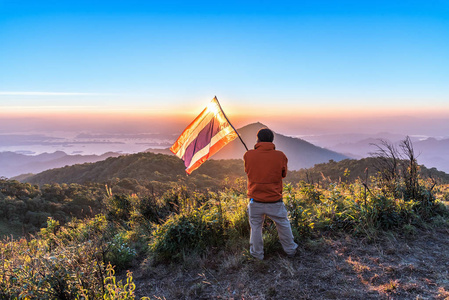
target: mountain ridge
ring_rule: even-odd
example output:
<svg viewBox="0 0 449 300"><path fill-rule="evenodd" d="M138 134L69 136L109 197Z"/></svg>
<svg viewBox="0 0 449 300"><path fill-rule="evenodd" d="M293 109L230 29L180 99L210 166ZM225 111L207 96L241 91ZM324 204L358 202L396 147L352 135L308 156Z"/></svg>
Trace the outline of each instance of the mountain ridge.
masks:
<svg viewBox="0 0 449 300"><path fill-rule="evenodd" d="M437 139L433 137L429 137L425 139L421 139L413 138L413 148L418 157L418 162L430 168L434 167L445 172L449 172L449 158L447 155L447 150L449 147L449 138ZM400 141L404 139L407 136L403 136L403 138L399 140L393 140L382 138L376 138L372 137L353 141L344 141L331 145L326 146L329 148L340 153L344 153L353 158L358 158L369 157L371 153L376 151L376 147L372 145L380 144L382 139L394 145L398 145Z"/></svg>
<svg viewBox="0 0 449 300"><path fill-rule="evenodd" d="M101 155L82 155L78 154L74 155L69 155L62 151L56 151L52 153L44 153L37 155L26 155L9 151L4 152L0 152L0 163L1 167L0 172L0 177L2 176L10 178L30 173L36 174L50 169L62 167L68 165L72 165L89 162L96 162L112 157L116 157L122 154L114 152L107 152Z"/></svg>
<svg viewBox="0 0 449 300"><path fill-rule="evenodd" d="M112 157L93 163L87 163L47 170L38 174L24 175L17 178L17 180L34 184L67 183L76 183L83 184L87 182L94 182L101 183L114 182L119 179L135 180L143 182L180 183L197 187L205 187L212 188L218 186L225 180L230 182L239 177L245 177L243 159L215 160L208 160L191 174L187 176L182 160L173 155L158 154L149 152L140 152L142 153L124 155L117 157ZM358 178L365 178L366 174L375 175L377 171L375 167L376 159L372 157L358 160L352 159L346 159L338 162L334 161L317 164L309 169L290 170L284 182L292 182L296 183L300 181L312 182L319 182L326 178L336 182L348 174L346 179L352 181ZM445 183L449 182L449 175L434 168L429 169L422 165L419 172L425 177L431 177Z"/></svg>
<svg viewBox="0 0 449 300"><path fill-rule="evenodd" d="M318 146L299 138L287 136L274 132L274 142L276 149L284 152L288 158L288 167L292 170L298 170L302 168L306 168L313 167L315 164L327 162L331 160L336 161L340 161L351 157ZM239 138L237 138L229 143L217 153L209 158L214 160L227 159L242 159L244 154L246 151ZM259 122L249 124L238 129L236 129L248 148L248 149L252 149L256 142L257 136L257 132L262 128L266 128L267 126ZM150 148L145 151L149 152L165 154L173 154L167 149L152 149Z"/></svg>

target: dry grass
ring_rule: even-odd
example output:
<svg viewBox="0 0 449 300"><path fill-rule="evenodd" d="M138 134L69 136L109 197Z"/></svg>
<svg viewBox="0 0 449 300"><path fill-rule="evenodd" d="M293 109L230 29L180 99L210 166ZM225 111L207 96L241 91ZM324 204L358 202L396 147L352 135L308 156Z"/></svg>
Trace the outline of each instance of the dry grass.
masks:
<svg viewBox="0 0 449 300"><path fill-rule="evenodd" d="M302 243L300 247L299 255L293 258L288 258L281 252L267 253L264 262L250 258L245 250L238 253L211 253L201 258L192 258L192 263L180 265L149 265L137 267L133 272L139 296L149 296L153 299L449 299L449 227L443 227L430 230L419 230L416 235L403 237L397 234L385 234L374 241L348 235L336 236L320 236Z"/></svg>

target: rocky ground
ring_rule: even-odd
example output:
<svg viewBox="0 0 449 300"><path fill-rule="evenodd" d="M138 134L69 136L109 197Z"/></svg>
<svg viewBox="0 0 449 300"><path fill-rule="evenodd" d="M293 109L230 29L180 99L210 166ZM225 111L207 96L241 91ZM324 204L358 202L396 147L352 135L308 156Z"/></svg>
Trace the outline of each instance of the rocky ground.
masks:
<svg viewBox="0 0 449 300"><path fill-rule="evenodd" d="M279 248L271 250L263 261L252 259L246 251L225 252L216 249L204 257L194 256L186 258L186 262L179 264L158 264L144 262L134 268L134 281L137 286L136 293L138 297L147 296L153 299L449 299L449 229L446 225L428 229L411 230L407 233L385 233L375 238L358 237L351 235L322 235L311 238L301 244L297 255L293 258L286 257Z"/></svg>

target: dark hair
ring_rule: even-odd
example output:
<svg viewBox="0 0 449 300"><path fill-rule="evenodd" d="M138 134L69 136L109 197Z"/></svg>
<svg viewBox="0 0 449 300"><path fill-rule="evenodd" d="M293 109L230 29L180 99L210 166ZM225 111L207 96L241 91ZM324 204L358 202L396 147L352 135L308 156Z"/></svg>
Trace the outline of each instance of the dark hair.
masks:
<svg viewBox="0 0 449 300"><path fill-rule="evenodd" d="M274 138L274 134L273 133L270 129L266 128L263 128L258 131L257 136L259 142L273 142Z"/></svg>

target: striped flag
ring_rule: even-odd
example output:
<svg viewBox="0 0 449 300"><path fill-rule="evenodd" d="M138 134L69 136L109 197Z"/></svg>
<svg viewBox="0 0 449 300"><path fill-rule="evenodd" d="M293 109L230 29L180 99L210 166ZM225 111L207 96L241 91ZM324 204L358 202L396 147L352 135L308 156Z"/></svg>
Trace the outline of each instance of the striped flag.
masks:
<svg viewBox="0 0 449 300"><path fill-rule="evenodd" d="M226 117L216 97L208 104L208 105L184 131L170 149L173 153L184 161L186 168L186 172L189 174L196 169L210 157L231 141L239 136Z"/></svg>

